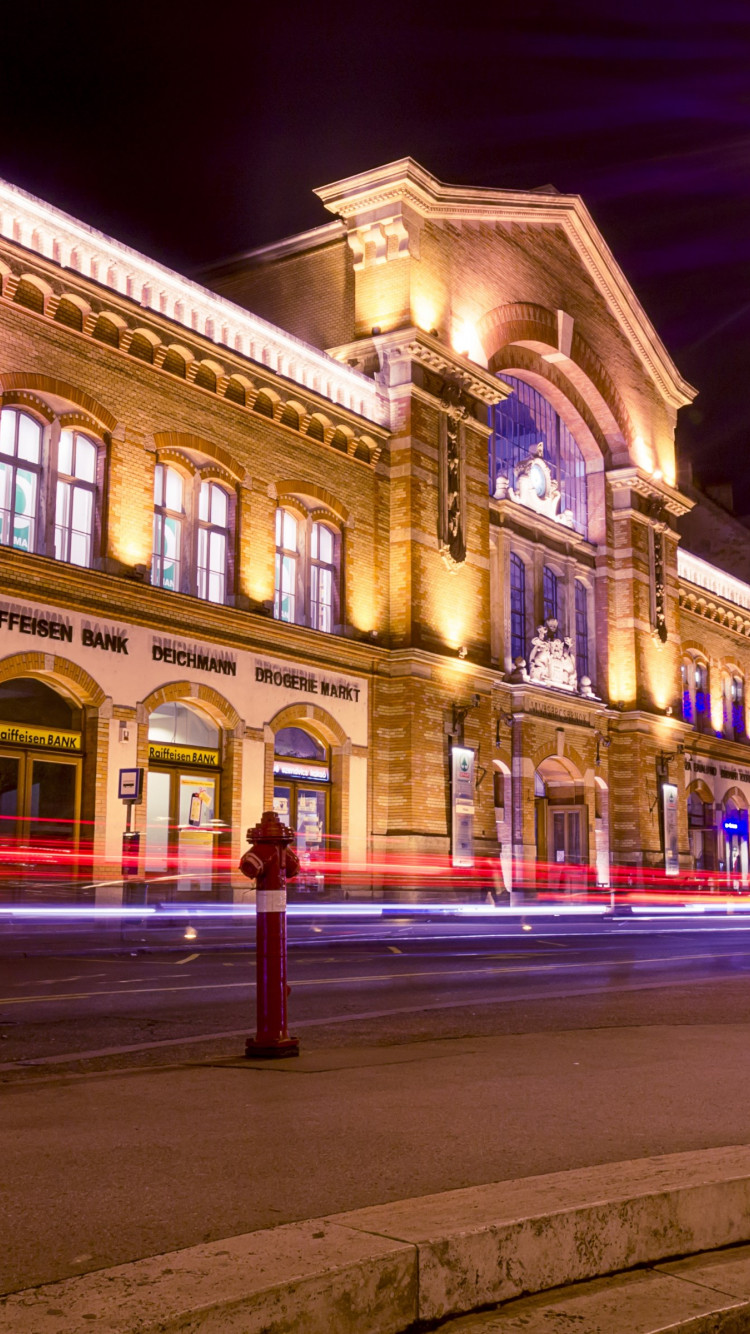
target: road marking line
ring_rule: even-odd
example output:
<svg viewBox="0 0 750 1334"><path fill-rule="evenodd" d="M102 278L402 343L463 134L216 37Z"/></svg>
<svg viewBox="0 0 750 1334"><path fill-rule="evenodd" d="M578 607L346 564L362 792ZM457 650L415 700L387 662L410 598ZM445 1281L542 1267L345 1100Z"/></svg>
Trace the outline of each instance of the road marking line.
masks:
<svg viewBox="0 0 750 1334"><path fill-rule="evenodd" d="M379 974L313 979L294 979L291 984L296 988L319 986L340 986L363 983L384 982L396 983L406 979L435 978L480 978L488 976L527 975L552 972L558 973L585 968L593 973L604 968L611 972L613 968L612 962L599 964L585 961L578 963L547 964L528 967L510 967L446 970L428 970L390 974ZM242 982L221 984L189 984L178 986L131 988L127 990L100 991L29 997L0 998L0 1005L25 1005L111 996L127 997L140 994L153 994L189 991L225 990L253 987L254 982ZM679 964L697 961L716 961L736 955L736 950L730 955L701 954L689 956L668 956L643 960L629 960L617 961L614 966L619 971L645 964ZM689 985L695 979L685 978L682 984Z"/></svg>
<svg viewBox="0 0 750 1334"><path fill-rule="evenodd" d="M390 945L386 948L392 953L398 955L400 955L404 952L394 945Z"/></svg>
<svg viewBox="0 0 750 1334"><path fill-rule="evenodd" d="M180 965L188 963L200 957L199 953L192 953L184 958L176 961L176 965Z"/></svg>

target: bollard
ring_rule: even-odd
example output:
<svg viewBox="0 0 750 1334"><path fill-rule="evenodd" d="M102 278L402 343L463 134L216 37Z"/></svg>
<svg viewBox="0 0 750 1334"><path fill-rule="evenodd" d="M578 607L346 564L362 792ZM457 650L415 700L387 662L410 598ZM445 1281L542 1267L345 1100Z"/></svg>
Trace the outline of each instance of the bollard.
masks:
<svg viewBox="0 0 750 1334"><path fill-rule="evenodd" d="M245 1056L255 1058L280 1058L299 1055L299 1040L287 1033L287 996L286 879L298 875L299 863L295 850L289 846L294 837L290 828L282 824L274 811L265 811L258 825L246 833L251 846L240 861L240 871L249 878L256 880L256 921L257 1029L255 1037L247 1039Z"/></svg>

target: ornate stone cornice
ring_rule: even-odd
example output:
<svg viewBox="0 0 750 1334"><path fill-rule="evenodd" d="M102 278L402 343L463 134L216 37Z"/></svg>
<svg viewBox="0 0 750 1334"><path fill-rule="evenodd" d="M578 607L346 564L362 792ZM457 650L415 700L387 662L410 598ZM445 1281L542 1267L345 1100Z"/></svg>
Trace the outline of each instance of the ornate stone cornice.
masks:
<svg viewBox="0 0 750 1334"><path fill-rule="evenodd" d="M607 481L613 493L634 492L654 502L674 517L680 517L692 509L694 503L677 490L661 479L651 477L638 467L627 467L606 472Z"/></svg>
<svg viewBox="0 0 750 1334"><path fill-rule="evenodd" d="M696 392L680 373L579 196L572 195L449 185L441 182L409 157L316 189L316 193L328 210L344 219L352 232L376 226L385 232L393 219L401 219L405 232L417 231L420 220L533 225L561 227L659 391L672 406L679 407L691 402Z"/></svg>

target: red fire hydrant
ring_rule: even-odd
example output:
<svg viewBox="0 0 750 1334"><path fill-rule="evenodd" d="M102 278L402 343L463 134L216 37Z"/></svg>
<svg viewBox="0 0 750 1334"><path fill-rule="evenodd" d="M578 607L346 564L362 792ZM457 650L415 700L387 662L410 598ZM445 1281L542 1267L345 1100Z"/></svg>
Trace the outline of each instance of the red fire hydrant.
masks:
<svg viewBox="0 0 750 1334"><path fill-rule="evenodd" d="M286 881L299 873L299 860L291 845L294 836L290 828L282 824L275 812L265 811L258 825L246 833L251 846L241 859L240 870L248 878L256 880L256 916L257 1030L255 1038L247 1038L245 1056L256 1058L278 1058L299 1055L299 1040L287 1033L287 995Z"/></svg>

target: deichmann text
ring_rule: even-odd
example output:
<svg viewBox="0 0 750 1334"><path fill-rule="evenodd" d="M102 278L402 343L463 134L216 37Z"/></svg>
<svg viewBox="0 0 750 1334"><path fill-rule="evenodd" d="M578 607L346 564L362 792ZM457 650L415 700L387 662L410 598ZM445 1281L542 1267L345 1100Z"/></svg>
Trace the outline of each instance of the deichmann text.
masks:
<svg viewBox="0 0 750 1334"><path fill-rule="evenodd" d="M360 691L360 687L343 683L337 683L324 680L318 682L317 678L298 672L292 672L256 665L255 678L257 682L282 686L286 688L315 694L319 693L324 697L344 699L358 701Z"/></svg>
<svg viewBox="0 0 750 1334"><path fill-rule="evenodd" d="M194 650L169 648L158 644L152 644L152 660L204 671L227 675L236 676L237 672L237 664L233 659L214 656Z"/></svg>

